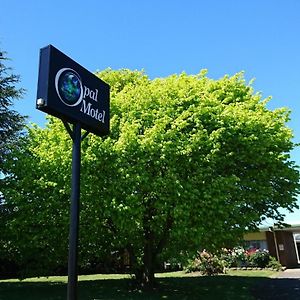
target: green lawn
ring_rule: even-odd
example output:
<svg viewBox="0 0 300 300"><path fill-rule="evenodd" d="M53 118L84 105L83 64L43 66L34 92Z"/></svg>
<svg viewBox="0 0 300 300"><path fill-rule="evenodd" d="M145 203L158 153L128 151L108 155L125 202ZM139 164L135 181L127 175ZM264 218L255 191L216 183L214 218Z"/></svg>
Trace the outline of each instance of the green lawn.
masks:
<svg viewBox="0 0 300 300"><path fill-rule="evenodd" d="M158 284L157 289L151 292L143 292L139 290L131 290L131 284L130 277L125 275L88 275L79 277L79 300L96 300L141 299L145 300L149 299L168 299L172 300L197 299L226 299L230 300L241 299L249 300L252 299L250 291L258 282L275 274L275 272L269 271L231 271L224 275L210 277L200 276L197 274L187 274L180 272L157 274L157 280ZM6 280L0 281L0 300L66 300L66 277L50 277L48 278L32 278L21 281L17 280Z"/></svg>

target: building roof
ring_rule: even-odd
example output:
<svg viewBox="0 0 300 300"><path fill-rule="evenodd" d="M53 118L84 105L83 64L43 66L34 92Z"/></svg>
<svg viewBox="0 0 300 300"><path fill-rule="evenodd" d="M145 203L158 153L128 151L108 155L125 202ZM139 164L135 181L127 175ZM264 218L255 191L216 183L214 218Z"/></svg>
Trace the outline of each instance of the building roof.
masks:
<svg viewBox="0 0 300 300"><path fill-rule="evenodd" d="M290 223L285 227L279 227L275 224L272 226L266 226L260 227L259 231L287 231L300 232L300 222L296 222L294 223Z"/></svg>

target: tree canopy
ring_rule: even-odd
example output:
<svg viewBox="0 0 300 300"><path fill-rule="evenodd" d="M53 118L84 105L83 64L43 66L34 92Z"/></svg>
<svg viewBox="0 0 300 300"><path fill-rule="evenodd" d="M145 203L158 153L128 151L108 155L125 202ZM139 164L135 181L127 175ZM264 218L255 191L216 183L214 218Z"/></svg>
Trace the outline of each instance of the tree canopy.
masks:
<svg viewBox="0 0 300 300"><path fill-rule="evenodd" d="M20 133L24 126L25 117L20 115L18 112L13 109L14 101L20 99L23 94L24 90L16 87L20 80L19 76L11 73L11 68L5 66L5 63L8 59L5 52L2 52L0 48L0 171L2 171L2 165L7 153L11 146L15 145L17 139Z"/></svg>
<svg viewBox="0 0 300 300"><path fill-rule="evenodd" d="M281 207L291 210L297 207L296 198L299 191L299 174L297 166L290 159L290 152L295 146L292 141L293 134L286 124L289 119L289 110L285 108L270 110L267 106L268 99L264 99L245 81L242 73L215 80L208 78L205 69L195 76L183 74L150 80L144 72L125 70L114 71L109 69L98 73L99 77L111 85L111 134L103 139L90 134L82 143L82 172L80 230L80 250L81 264L109 257L112 251L125 249L129 252L134 271L146 283L152 282L155 263L163 259L188 255L200 248L215 250L221 247L234 245L246 230L256 228L264 218L272 218L279 222L283 221ZM17 257L23 265L44 267L63 265L67 260L68 213L69 209L71 142L60 121L51 118L46 128L32 127L22 148L12 154L17 158L6 164L11 176L6 179L5 196L10 208L10 218L7 224L7 236L5 254Z"/></svg>
<svg viewBox="0 0 300 300"><path fill-rule="evenodd" d="M18 147L22 130L24 127L25 117L21 115L13 109L13 105L16 100L20 99L23 94L24 90L16 86L20 80L19 76L12 73L12 69L6 66L8 59L5 52L0 51L0 230L3 237L5 234L5 228L8 211L3 193L4 193L3 179L6 173L5 166L10 155L10 161L14 159L10 154ZM0 239L0 248L7 248L7 243L2 243L4 239ZM3 262L0 257L0 264L3 265ZM0 274L2 269L0 268Z"/></svg>

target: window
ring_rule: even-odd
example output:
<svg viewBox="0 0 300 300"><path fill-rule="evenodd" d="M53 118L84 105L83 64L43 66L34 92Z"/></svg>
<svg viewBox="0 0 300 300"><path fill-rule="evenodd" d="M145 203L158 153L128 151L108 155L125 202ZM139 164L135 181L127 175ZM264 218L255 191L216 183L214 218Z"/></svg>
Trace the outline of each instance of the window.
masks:
<svg viewBox="0 0 300 300"><path fill-rule="evenodd" d="M264 250L264 249L268 250L267 244L266 240L252 240L248 241L245 241L245 248L248 249L259 249Z"/></svg>

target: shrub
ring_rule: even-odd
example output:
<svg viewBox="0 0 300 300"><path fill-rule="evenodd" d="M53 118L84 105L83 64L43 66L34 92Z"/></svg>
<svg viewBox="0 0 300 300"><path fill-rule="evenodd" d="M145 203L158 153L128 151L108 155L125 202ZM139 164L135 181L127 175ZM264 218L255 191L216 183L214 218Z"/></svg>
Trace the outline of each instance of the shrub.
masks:
<svg viewBox="0 0 300 300"><path fill-rule="evenodd" d="M245 250L242 248L235 248L231 250L223 249L221 254L221 258L225 261L227 268L238 267L245 267L272 268L275 270L280 270L282 267L280 263L273 257L269 253L267 250L253 249Z"/></svg>
<svg viewBox="0 0 300 300"><path fill-rule="evenodd" d="M282 268L281 264L273 257L269 253L267 250L259 250L253 249L245 251L243 248L235 248L231 250L223 249L222 252L217 255L209 253L205 251L198 253L197 257L193 260L189 262L188 266L185 268L186 272L200 272L204 275L210 275L219 274L225 273L225 268L240 267L250 267L267 268L271 268L277 271L281 270Z"/></svg>
<svg viewBox="0 0 300 300"><path fill-rule="evenodd" d="M282 270L282 266L275 258L271 256L270 259L270 260L267 265L267 268L270 268L276 271L278 271Z"/></svg>
<svg viewBox="0 0 300 300"><path fill-rule="evenodd" d="M221 274L225 273L225 261L213 254L209 253L205 251L202 251L194 260L189 263L186 269L186 272L194 272L199 271L201 274L210 276L212 275Z"/></svg>
<svg viewBox="0 0 300 300"><path fill-rule="evenodd" d="M231 267L244 267L248 265L248 256L246 252L245 252L243 248L235 248L231 250L225 249L224 248L220 256L225 262L226 266L226 267L230 268Z"/></svg>
<svg viewBox="0 0 300 300"><path fill-rule="evenodd" d="M255 267L263 268L267 267L267 266L270 261L271 257L268 251L264 250L257 250L257 251L250 254L249 257L249 265Z"/></svg>

